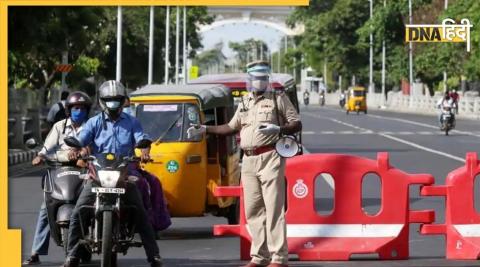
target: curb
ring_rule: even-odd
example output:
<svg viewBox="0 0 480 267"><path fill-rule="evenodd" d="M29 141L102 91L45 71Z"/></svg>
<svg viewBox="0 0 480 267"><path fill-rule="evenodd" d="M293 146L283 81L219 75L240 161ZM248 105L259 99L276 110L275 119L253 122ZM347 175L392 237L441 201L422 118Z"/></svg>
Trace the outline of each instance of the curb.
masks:
<svg viewBox="0 0 480 267"><path fill-rule="evenodd" d="M9 166L23 163L33 160L33 159L37 154L39 150L35 149L36 150L28 150L28 151L17 149L9 149L8 160L8 164Z"/></svg>

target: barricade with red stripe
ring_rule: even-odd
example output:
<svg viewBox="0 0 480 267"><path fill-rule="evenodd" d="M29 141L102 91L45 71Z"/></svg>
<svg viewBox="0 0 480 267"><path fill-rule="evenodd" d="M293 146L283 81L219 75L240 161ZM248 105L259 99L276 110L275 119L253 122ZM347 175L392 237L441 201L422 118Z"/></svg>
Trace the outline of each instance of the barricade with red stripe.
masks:
<svg viewBox="0 0 480 267"><path fill-rule="evenodd" d="M448 174L444 185L434 185L422 187L421 194L425 196L445 196L445 224L423 224L420 229L422 234L442 234L446 236L446 259L478 259L480 256L480 215L476 210L474 204L474 193L475 177L480 174L480 163L475 152L466 154L466 164Z"/></svg>
<svg viewBox="0 0 480 267"><path fill-rule="evenodd" d="M378 253L380 259L404 259L408 258L409 223L430 223L434 221L434 214L433 210L423 211L409 211L409 184L416 184L430 185L434 183L434 178L427 174L411 175L389 166L388 153L379 153L377 161L356 156L332 154L312 154L295 157L288 160L286 169L287 187L287 209L286 216L289 253L298 255L300 260L348 260L352 254L363 254ZM330 215L319 215L314 209L314 196L315 180L321 173L329 173L334 179L334 209ZM376 173L381 178L381 191L382 205L380 211L373 216L365 214L361 204L362 194L361 190L363 177L370 173ZM243 205L241 207L240 225L214 225L214 235L238 235L241 239L241 259L249 259L250 238L244 217ZM241 187L218 187L215 192L217 196L239 196L243 204Z"/></svg>

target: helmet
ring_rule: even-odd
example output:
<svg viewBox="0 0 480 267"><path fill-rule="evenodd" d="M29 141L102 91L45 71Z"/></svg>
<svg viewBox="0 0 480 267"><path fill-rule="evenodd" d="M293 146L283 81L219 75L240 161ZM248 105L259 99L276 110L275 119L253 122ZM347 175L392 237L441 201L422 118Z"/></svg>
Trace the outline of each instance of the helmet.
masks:
<svg viewBox="0 0 480 267"><path fill-rule="evenodd" d="M92 102L89 96L83 92L79 91L74 91L76 92L71 93L66 100L66 105L65 103L66 108L66 112L67 116L69 116L71 111L72 106L77 105L83 105L85 106L87 110L87 114L88 114L92 105Z"/></svg>
<svg viewBox="0 0 480 267"><path fill-rule="evenodd" d="M99 88L98 92L99 104L103 111L105 111L110 114L119 113L124 104L127 94L126 88L125 88L122 83L112 80L103 83Z"/></svg>

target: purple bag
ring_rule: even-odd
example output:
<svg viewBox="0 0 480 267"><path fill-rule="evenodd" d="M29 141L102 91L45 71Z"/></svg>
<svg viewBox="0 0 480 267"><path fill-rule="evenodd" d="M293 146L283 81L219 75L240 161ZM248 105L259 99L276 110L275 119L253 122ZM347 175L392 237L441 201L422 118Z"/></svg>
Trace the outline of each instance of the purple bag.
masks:
<svg viewBox="0 0 480 267"><path fill-rule="evenodd" d="M171 225L171 220L169 212L167 206L167 202L164 196L162 186L158 178L150 173L135 166L129 166L129 175L138 177L139 178L136 182L137 187L141 193L141 194L145 209L149 218L149 220L155 230L158 231L166 229Z"/></svg>

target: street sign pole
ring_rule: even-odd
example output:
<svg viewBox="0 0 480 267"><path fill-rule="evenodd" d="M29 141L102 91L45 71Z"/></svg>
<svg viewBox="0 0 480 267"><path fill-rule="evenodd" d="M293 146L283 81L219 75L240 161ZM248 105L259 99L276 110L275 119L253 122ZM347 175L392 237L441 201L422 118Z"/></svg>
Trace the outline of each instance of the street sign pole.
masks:
<svg viewBox="0 0 480 267"><path fill-rule="evenodd" d="M62 82L61 86L62 90L66 90L67 88L66 81L66 77L68 73L66 72L62 72ZM62 64L68 64L68 51L64 51L62 54Z"/></svg>

